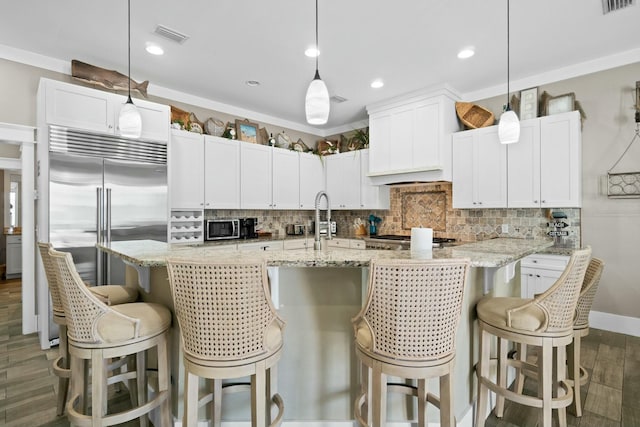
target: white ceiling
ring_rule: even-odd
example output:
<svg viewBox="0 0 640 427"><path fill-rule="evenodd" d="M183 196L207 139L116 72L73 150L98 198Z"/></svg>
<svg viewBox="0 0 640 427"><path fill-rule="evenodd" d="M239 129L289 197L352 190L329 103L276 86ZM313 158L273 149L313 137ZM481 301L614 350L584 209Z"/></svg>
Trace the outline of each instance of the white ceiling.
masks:
<svg viewBox="0 0 640 427"><path fill-rule="evenodd" d="M347 130L366 118L366 105L419 89L446 83L471 100L506 93L506 0L342 0L319 0L319 68L331 94L347 98L347 102L332 105L328 124L315 128L305 124L304 96L315 69L314 59L304 56L304 50L314 44L314 0L215 0L132 0L132 78L137 81L150 80L150 94L215 106L233 107L255 121L260 119L319 134ZM601 0L531 0L511 2L511 90L518 90L545 83L553 76L575 75L625 63L640 61L640 8L637 4L604 16ZM75 59L108 69L127 73L127 0L96 1L78 0L5 0L0 15L0 57L70 71L70 60ZM182 45L159 37L153 32L158 23L191 37ZM165 56L157 57L145 53L145 42L155 42L164 46ZM460 61L455 55L464 46L475 46L476 56ZM368 85L376 78L383 78L386 86L375 91ZM261 81L260 87L247 87L246 80Z"/></svg>

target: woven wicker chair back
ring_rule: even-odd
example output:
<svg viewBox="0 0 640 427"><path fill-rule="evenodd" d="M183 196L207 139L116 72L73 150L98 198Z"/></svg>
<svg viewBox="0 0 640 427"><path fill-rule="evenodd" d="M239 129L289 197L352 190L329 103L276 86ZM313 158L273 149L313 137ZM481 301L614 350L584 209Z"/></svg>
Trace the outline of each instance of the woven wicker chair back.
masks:
<svg viewBox="0 0 640 427"><path fill-rule="evenodd" d="M59 316L64 316L64 311L58 287L54 264L51 259L49 252L54 247L50 244L52 243L40 242L38 244L39 250L43 264L50 294L51 295L52 307L54 313Z"/></svg>
<svg viewBox="0 0 640 427"><path fill-rule="evenodd" d="M547 332L560 330L572 329L575 319L575 313L576 306L584 278L589 262L591 255L591 247L574 251L563 273L549 289L535 298L535 302L544 308L548 315Z"/></svg>
<svg viewBox="0 0 640 427"><path fill-rule="evenodd" d="M588 327L589 321L589 315L598 287L604 268L604 262L600 259L596 258L592 258L589 263L585 276L576 309L576 318L574 328L581 328Z"/></svg>
<svg viewBox="0 0 640 427"><path fill-rule="evenodd" d="M185 354L199 359L211 361L227 361L248 359L266 353L270 350L265 345L265 335L269 326L275 321L280 321L270 298L266 264L262 261L255 261L231 263L225 262L202 262L179 260L168 260L169 278L176 316L181 330L181 337Z"/></svg>
<svg viewBox="0 0 640 427"><path fill-rule="evenodd" d="M67 336L74 341L84 343L99 343L104 342L97 332L97 323L100 317L111 310L108 306L103 303L95 296L91 292L82 280L77 271L70 253L62 252L52 249L48 252L55 270L60 297L64 310L67 323Z"/></svg>
<svg viewBox="0 0 640 427"><path fill-rule="evenodd" d="M368 296L363 311L363 317L373 330L372 351L384 356L409 360L433 360L443 358L455 352L455 337L460 317L465 283L470 263L466 258L445 260L372 260L370 267Z"/></svg>

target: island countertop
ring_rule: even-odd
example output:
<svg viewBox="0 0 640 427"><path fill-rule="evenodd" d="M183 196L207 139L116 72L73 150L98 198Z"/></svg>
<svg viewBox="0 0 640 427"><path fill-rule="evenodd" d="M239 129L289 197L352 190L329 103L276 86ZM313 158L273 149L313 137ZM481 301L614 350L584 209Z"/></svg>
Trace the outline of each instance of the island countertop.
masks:
<svg viewBox="0 0 640 427"><path fill-rule="evenodd" d="M154 267L165 266L168 258L199 259L236 260L243 256L259 257L266 260L268 266L279 267L367 267L372 258L383 259L418 259L428 257L435 259L460 258L470 258L472 267L503 267L528 255L542 251L554 244L551 239L531 239L497 238L488 240L443 248L434 248L430 254L414 253L408 250L389 250L330 248L321 250L305 249L283 250L249 250L225 249L203 245L197 246L179 246L151 240L122 241L96 245L100 249L117 256L129 263L141 267Z"/></svg>

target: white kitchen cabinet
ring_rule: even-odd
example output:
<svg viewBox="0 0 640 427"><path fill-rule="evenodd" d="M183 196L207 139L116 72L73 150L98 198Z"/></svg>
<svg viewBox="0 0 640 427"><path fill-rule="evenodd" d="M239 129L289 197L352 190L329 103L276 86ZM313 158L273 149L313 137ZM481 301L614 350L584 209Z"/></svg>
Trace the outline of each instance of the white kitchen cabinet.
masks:
<svg viewBox="0 0 640 427"><path fill-rule="evenodd" d="M521 260L521 296L525 298L532 298L536 295L546 291L561 275L569 261L569 256L545 254L535 254L526 257Z"/></svg>
<svg viewBox="0 0 640 427"><path fill-rule="evenodd" d="M185 131L173 130L169 146L168 167L168 173L170 193L170 205L172 209L204 209L204 170L205 164L203 159L204 147L204 138L199 134Z"/></svg>
<svg viewBox="0 0 640 427"><path fill-rule="evenodd" d="M41 85L46 85L45 94L45 111L47 123L94 132L119 135L117 125L120 110L127 100L125 96L58 81L46 79L41 79ZM134 99L134 103L140 112L142 120L142 133L141 138L159 141L169 141L170 106L154 103L144 100Z"/></svg>
<svg viewBox="0 0 640 427"><path fill-rule="evenodd" d="M279 241L268 241L245 243L239 243L237 248L241 251L250 250L262 250L266 251L275 250L283 250L284 248L283 241Z"/></svg>
<svg viewBox="0 0 640 427"><path fill-rule="evenodd" d="M273 148L272 153L272 209L298 209L300 205L300 178L301 172L299 162L299 153L295 151Z"/></svg>
<svg viewBox="0 0 640 427"><path fill-rule="evenodd" d="M581 207L581 136L579 111L565 113L523 121L521 125L521 136L519 142L508 145L508 206L530 208Z"/></svg>
<svg viewBox="0 0 640 427"><path fill-rule="evenodd" d="M283 249L285 250L306 249L313 246L313 239L301 238L297 239L283 240Z"/></svg>
<svg viewBox="0 0 640 427"><path fill-rule="evenodd" d="M205 135L204 138L204 207L207 209L238 209L240 206L240 146L238 141L212 136ZM198 158L194 158L193 161L198 161Z"/></svg>
<svg viewBox="0 0 640 427"><path fill-rule="evenodd" d="M360 174L361 180L360 209L390 209L390 190L389 186L383 185L374 185L373 180L368 176L370 153L370 149L358 150L360 158Z"/></svg>
<svg viewBox="0 0 640 427"><path fill-rule="evenodd" d="M13 278L20 277L22 270L22 235L6 235L6 278Z"/></svg>
<svg viewBox="0 0 640 427"><path fill-rule="evenodd" d="M330 209L360 209L361 173L360 157L357 150L351 152L343 153L326 156L324 158L326 169L327 193L330 197Z"/></svg>
<svg viewBox="0 0 640 427"><path fill-rule="evenodd" d="M334 238L333 239L325 241L327 247L341 248L348 249L365 249L365 243L363 240L359 239Z"/></svg>
<svg viewBox="0 0 640 427"><path fill-rule="evenodd" d="M307 153L299 153L299 193L300 209L315 209L315 198L318 192L325 190L325 178L324 159L315 154ZM324 210L326 207L326 202L323 197L321 206Z"/></svg>
<svg viewBox="0 0 640 427"><path fill-rule="evenodd" d="M247 143L240 143L241 158L240 179L241 190L240 192L242 209L272 209L272 160L271 155L272 147L262 145Z"/></svg>
<svg viewBox="0 0 640 427"><path fill-rule="evenodd" d="M420 180L424 181L451 180L451 144L450 133L460 130L455 113L455 101L460 98L452 89L445 86L440 88L425 90L367 106L369 115L370 153L369 175L375 184L385 184Z"/></svg>
<svg viewBox="0 0 640 427"><path fill-rule="evenodd" d="M204 213L203 209L189 210L172 209L169 220L169 230L168 241L171 243L200 243L204 241Z"/></svg>
<svg viewBox="0 0 640 427"><path fill-rule="evenodd" d="M540 195L541 207L581 207L581 184L582 180L581 159L581 123L579 111L573 111L567 113L548 116L540 118Z"/></svg>
<svg viewBox="0 0 640 427"><path fill-rule="evenodd" d="M503 208L507 206L507 150L506 145L499 143L497 126L477 129L455 133L453 137L453 208Z"/></svg>

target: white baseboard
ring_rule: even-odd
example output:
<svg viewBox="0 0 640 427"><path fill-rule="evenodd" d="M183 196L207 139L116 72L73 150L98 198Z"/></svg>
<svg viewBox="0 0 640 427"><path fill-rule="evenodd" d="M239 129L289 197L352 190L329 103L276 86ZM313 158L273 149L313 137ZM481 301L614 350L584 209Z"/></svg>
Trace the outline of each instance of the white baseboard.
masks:
<svg viewBox="0 0 640 427"><path fill-rule="evenodd" d="M357 424L353 421L283 421L281 425L283 427L355 427ZM473 410L469 409L463 417L462 419L457 420L457 427L473 427ZM222 427L250 427L251 423L249 422L242 422L223 422ZM388 422L387 427L411 427L413 424L409 422ZM200 421L197 427L209 427L211 423L204 421ZM174 419L174 427L182 427L182 422ZM429 427L438 427L440 423L433 423L429 422Z"/></svg>
<svg viewBox="0 0 640 427"><path fill-rule="evenodd" d="M604 330L633 336L640 337L640 318L625 316L602 312L592 311L591 310L589 318L589 324L591 328Z"/></svg>

